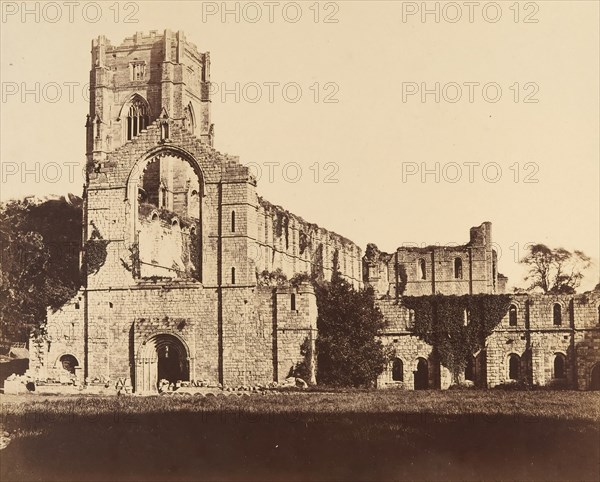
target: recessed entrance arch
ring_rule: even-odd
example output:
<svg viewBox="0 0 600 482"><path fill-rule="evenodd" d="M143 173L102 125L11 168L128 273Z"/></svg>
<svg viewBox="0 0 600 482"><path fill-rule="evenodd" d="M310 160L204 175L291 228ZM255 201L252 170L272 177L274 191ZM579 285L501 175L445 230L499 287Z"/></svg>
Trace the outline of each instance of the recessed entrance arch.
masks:
<svg viewBox="0 0 600 482"><path fill-rule="evenodd" d="M178 336L168 333L162 333L151 336L141 347L136 358L136 373L135 386L137 392L156 392L159 381L164 379L172 383L179 381L188 381L190 377L190 357L189 350L185 342Z"/></svg>

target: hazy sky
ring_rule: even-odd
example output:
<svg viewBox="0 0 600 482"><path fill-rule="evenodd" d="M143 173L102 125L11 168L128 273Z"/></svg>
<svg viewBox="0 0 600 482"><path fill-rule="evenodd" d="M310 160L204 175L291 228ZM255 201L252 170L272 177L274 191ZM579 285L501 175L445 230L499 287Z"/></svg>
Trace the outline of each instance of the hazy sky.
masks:
<svg viewBox="0 0 600 482"><path fill-rule="evenodd" d="M431 13L422 18L421 2L278 2L228 3L225 17L222 2L78 2L27 3L30 13L24 15L21 2L2 2L1 61L2 100L0 156L2 163L2 200L30 194L81 193L83 178L68 171L84 164L87 103L85 86L89 79L91 39L103 33L115 44L138 31L184 30L189 41L211 54L211 74L215 89L212 110L217 150L240 156L242 162L260 166L259 194L309 220L348 237L364 247L370 241L388 252L405 243L465 243L470 227L491 220L501 272L509 276L511 284L519 284L523 271L516 261L530 241L583 250L595 260L584 287L591 288L598 282L599 238L599 3L594 1L481 2L470 11L465 2L425 4ZM221 96L224 88L240 94Z"/></svg>

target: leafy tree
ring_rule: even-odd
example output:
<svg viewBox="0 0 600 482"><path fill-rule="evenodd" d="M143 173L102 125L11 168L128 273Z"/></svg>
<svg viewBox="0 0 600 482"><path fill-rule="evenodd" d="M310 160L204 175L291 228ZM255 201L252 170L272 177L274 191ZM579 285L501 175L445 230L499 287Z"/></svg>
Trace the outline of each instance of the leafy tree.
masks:
<svg viewBox="0 0 600 482"><path fill-rule="evenodd" d="M528 273L525 280L530 283L529 289L541 289L544 293L555 294L573 294L583 278L583 271L591 265L591 259L581 251L576 250L571 252L563 248L550 248L543 244L536 244L529 247L529 253L520 261L528 267Z"/></svg>
<svg viewBox="0 0 600 482"><path fill-rule="evenodd" d="M4 338L15 341L25 341L30 330L39 330L45 321L47 307L57 309L75 294L80 286L79 257L81 246L82 208L78 199L73 203L62 198L38 203L28 201L10 201L0 205L0 245L1 267L0 304L0 331Z"/></svg>
<svg viewBox="0 0 600 482"><path fill-rule="evenodd" d="M383 315L375 305L375 298L372 288L356 290L334 270L331 282L323 282L316 286L318 313L317 362L319 383L342 386L370 386L383 370L389 359L389 355L377 337L384 327Z"/></svg>

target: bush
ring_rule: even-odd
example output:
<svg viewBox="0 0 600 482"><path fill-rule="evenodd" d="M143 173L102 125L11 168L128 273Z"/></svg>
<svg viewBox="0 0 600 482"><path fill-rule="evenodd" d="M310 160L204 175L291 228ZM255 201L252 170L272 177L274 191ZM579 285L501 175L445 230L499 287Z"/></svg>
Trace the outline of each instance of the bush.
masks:
<svg viewBox="0 0 600 482"><path fill-rule="evenodd" d="M334 270L332 281L317 286L318 321L317 355L318 381L330 385L360 387L373 386L377 377L383 370L388 361L389 357L381 342L376 338L383 328L384 321L381 313L375 305L375 299L372 289L362 289L357 291Z"/></svg>

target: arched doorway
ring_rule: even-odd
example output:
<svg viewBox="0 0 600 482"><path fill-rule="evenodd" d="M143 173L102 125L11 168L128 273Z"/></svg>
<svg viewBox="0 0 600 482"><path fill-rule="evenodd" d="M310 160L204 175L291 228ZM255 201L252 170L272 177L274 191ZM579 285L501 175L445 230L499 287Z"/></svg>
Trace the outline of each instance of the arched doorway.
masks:
<svg viewBox="0 0 600 482"><path fill-rule="evenodd" d="M592 368L590 378L590 382L589 389L597 391L600 390L600 363L596 363Z"/></svg>
<svg viewBox="0 0 600 482"><path fill-rule="evenodd" d="M415 390L427 389L429 385L429 376L428 363L426 359L422 358L418 358L417 363L416 370L414 373L414 386Z"/></svg>
<svg viewBox="0 0 600 482"><path fill-rule="evenodd" d="M190 379L189 354L188 349L184 342L177 336L170 334L159 334L153 336L144 343L140 349L136 361L136 391L141 392L156 392L159 381L164 379L171 383L175 383L178 381L187 381Z"/></svg>
<svg viewBox="0 0 600 482"><path fill-rule="evenodd" d="M553 378L558 379L566 379L567 375L566 370L566 359L564 355L560 353L555 354L553 373Z"/></svg>

